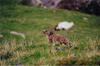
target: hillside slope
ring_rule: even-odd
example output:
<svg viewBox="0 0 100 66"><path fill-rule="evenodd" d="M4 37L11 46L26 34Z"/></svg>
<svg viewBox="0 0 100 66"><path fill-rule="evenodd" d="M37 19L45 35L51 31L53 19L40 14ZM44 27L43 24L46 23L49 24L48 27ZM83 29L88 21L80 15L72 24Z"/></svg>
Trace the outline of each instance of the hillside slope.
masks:
<svg viewBox="0 0 100 66"><path fill-rule="evenodd" d="M97 17L97 16L80 13L81 12L62 10L55 10L45 9L33 7L24 6L20 5L13 5L16 7L10 6L2 6L2 8L0 8L1 12L0 13L0 34L3 35L3 38L0 38L0 47L1 51L0 52L0 56L1 60L0 61L0 65L7 65L15 64L13 65L20 64L18 65L23 64L21 65L28 64L33 64L46 65L51 64L49 65L62 64L98 64L100 61L100 21L100 17ZM59 31L58 33L65 36L66 37L68 37L72 43L73 47L71 48L66 48L66 49L62 51L58 51L54 53L55 54L50 53L51 45L48 41L46 37L42 34L42 30L47 29L54 27L57 23L61 22L62 21L72 21L76 24L75 25L72 30L68 31L69 32L63 31ZM21 32L26 35L26 39L24 39L19 36L11 35L9 32L11 31Z"/></svg>

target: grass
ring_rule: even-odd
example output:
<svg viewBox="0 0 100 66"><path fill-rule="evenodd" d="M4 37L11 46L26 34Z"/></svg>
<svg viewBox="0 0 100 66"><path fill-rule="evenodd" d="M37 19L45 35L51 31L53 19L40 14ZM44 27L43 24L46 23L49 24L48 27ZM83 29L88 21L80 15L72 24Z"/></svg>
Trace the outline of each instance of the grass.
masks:
<svg viewBox="0 0 100 66"><path fill-rule="evenodd" d="M95 65L99 64L100 60L100 22L100 18L99 16L91 15L86 14L74 11L62 10L58 9L58 10L45 9L34 7L25 6L21 5L8 6L4 5L5 6L0 6L1 7L0 10L0 34L1 34L5 37L1 38L0 39L0 57L8 55L7 54L7 52L9 52L13 55L9 56L6 56L9 58L2 60L1 58L0 63L0 65L27 65L34 65L32 64L39 65L55 65L60 64L58 65L75 64L90 64ZM62 21L73 21L75 24L74 28L71 30L67 32L65 31L59 31L58 33L65 36L66 37L68 37L73 44L73 47L71 48L67 48L63 51L58 51L53 54L54 53L50 53L51 45L48 41L46 37L42 34L42 30L47 29L54 27L57 23L61 22ZM26 39L21 38L20 36L16 36L12 35L9 33L11 31L15 31L24 33L26 37ZM88 20L84 20L83 18L85 17L89 19Z"/></svg>

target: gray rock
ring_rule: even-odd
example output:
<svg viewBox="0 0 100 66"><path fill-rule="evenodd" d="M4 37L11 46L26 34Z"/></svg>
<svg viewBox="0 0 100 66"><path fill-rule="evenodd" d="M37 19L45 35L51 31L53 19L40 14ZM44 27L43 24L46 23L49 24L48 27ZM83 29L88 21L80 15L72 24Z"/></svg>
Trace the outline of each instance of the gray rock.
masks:
<svg viewBox="0 0 100 66"><path fill-rule="evenodd" d="M0 34L0 38L3 38L3 36L4 35Z"/></svg>
<svg viewBox="0 0 100 66"><path fill-rule="evenodd" d="M26 38L24 34L19 32L13 31L11 31L10 34L19 36L23 38L24 40Z"/></svg>
<svg viewBox="0 0 100 66"><path fill-rule="evenodd" d="M56 8L58 4L61 0L22 0L22 4L27 5L35 6L39 6L49 8Z"/></svg>

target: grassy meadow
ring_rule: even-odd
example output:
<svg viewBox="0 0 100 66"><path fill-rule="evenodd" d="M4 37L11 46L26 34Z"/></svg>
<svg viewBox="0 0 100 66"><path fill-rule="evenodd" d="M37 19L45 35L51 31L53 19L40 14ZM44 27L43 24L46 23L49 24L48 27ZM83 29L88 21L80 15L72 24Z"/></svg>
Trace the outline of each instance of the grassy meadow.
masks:
<svg viewBox="0 0 100 66"><path fill-rule="evenodd" d="M91 15L75 11L71 11L58 9L53 10L51 9L46 9L34 7L27 6L21 5L17 4L19 5L5 5L1 6L0 4L0 34L4 36L1 38L0 39L0 65L39 65L37 66L42 65L64 65L71 64L88 65L96 65L100 64L100 16ZM65 50L61 51L57 51L53 53L50 53L51 45L48 41L45 35L42 34L42 30L52 28L61 21L72 21L76 24L75 25L72 30L67 31L63 31L63 30L56 33L59 34L63 35L66 37L72 42L72 47L70 48L66 48ZM8 32L13 31L24 33L26 37L24 40L22 37L14 35L12 35ZM86 18L88 19L85 19Z"/></svg>

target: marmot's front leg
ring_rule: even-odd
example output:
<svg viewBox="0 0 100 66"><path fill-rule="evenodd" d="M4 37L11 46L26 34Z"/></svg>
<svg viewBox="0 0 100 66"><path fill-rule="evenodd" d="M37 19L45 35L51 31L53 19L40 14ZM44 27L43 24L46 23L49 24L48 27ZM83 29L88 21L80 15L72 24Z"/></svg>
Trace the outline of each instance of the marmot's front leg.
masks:
<svg viewBox="0 0 100 66"><path fill-rule="evenodd" d="M53 40L51 39L49 39L49 43L53 43Z"/></svg>

